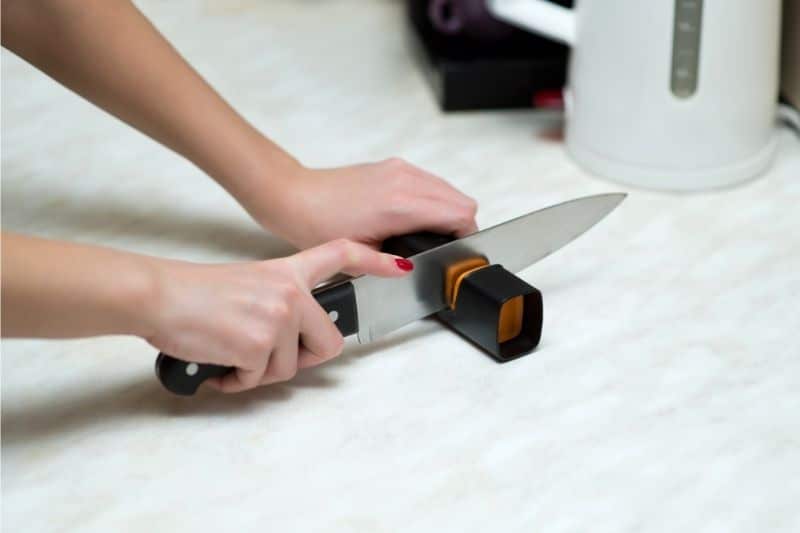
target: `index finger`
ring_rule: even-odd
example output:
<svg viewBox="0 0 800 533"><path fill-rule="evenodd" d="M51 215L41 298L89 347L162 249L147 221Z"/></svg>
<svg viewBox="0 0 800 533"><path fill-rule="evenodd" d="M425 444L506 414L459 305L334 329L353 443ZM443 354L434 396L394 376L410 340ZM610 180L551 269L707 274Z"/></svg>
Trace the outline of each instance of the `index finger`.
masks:
<svg viewBox="0 0 800 533"><path fill-rule="evenodd" d="M299 252L290 258L304 282L309 289L340 272L346 271L354 275L368 274L386 277L398 277L404 275L413 267L409 261L403 258L390 254L379 252L363 244L345 239L339 239Z"/></svg>

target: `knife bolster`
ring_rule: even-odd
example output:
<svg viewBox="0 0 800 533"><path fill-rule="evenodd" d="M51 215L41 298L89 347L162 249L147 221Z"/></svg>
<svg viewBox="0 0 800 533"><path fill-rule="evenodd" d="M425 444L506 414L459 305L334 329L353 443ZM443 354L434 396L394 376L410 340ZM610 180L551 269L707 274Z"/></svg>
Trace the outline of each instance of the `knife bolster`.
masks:
<svg viewBox="0 0 800 533"><path fill-rule="evenodd" d="M442 321L459 334L482 349L499 362L506 362L532 352L540 342L543 320L543 302L541 292L499 265L491 265L476 268L461 276L454 297L454 305L435 315Z"/></svg>

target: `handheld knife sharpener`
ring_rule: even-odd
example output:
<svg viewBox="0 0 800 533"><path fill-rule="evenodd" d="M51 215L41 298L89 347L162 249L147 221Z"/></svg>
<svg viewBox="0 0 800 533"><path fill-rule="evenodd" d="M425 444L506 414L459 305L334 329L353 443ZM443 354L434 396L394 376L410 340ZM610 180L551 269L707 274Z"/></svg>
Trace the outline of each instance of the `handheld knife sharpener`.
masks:
<svg viewBox="0 0 800 533"><path fill-rule="evenodd" d="M449 265L442 265L444 296L449 307L435 314L437 318L451 329L480 348L498 362L506 362L532 352L540 342L543 320L543 299L540 291L498 264L491 264L487 258L478 256ZM413 235L391 238L384 242L383 250L392 254L408 257L448 242L453 238L430 233L418 233Z"/></svg>

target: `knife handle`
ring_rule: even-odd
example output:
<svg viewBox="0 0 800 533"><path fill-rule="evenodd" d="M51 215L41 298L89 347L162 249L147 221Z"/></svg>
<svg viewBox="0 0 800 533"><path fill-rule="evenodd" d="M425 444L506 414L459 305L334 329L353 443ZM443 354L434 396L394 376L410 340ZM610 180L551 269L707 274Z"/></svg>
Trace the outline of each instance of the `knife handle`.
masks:
<svg viewBox="0 0 800 533"><path fill-rule="evenodd" d="M182 360L161 352L158 356L155 363L156 376L165 388L177 395L190 396L194 394L199 386L208 378L224 376L233 370L233 367L205 363L200 364ZM357 333L358 329L356 301L353 285L348 281L324 287L311 292L315 299L326 312L344 337Z"/></svg>
<svg viewBox="0 0 800 533"><path fill-rule="evenodd" d="M381 251L403 257L408 257L453 241L456 237L428 232L418 232L416 233L388 238L383 242Z"/></svg>

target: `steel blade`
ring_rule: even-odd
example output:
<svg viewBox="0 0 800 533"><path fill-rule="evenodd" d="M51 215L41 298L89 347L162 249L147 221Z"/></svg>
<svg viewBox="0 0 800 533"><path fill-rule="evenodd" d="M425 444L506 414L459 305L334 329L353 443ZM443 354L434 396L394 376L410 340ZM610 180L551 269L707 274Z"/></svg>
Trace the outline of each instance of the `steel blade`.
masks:
<svg viewBox="0 0 800 533"><path fill-rule="evenodd" d="M356 295L359 327L358 340L363 343L369 342L409 323L437 312L445 308L444 291L444 278L442 266L477 256L485 256L493 264L499 264L511 272L517 272L554 252L585 232L617 207L627 195L616 193L591 196L568 201L530 213L413 256L414 271L403 278L383 278L364 276L352 280Z"/></svg>

